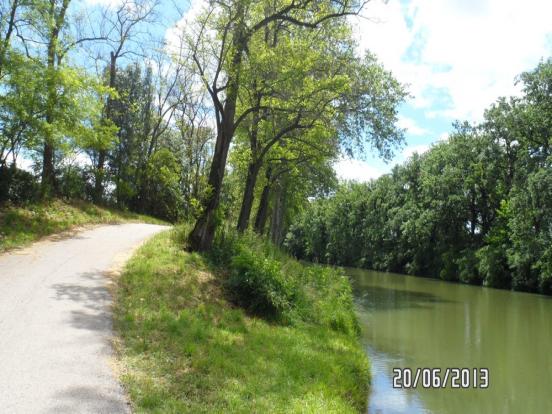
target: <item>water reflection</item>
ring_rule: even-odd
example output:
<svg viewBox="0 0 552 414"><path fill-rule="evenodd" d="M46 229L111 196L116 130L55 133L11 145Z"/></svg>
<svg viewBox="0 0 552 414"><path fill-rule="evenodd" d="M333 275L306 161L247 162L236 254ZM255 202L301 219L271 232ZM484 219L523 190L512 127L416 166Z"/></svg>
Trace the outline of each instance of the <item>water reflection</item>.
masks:
<svg viewBox="0 0 552 414"><path fill-rule="evenodd" d="M389 374L393 368L401 365L401 359L385 353L379 352L372 347L367 346L367 350L371 363L371 395L368 402L369 412L376 414L415 414L428 412L419 397L416 393L408 390L393 390L392 385L392 379Z"/></svg>
<svg viewBox="0 0 552 414"><path fill-rule="evenodd" d="M550 395L552 379L552 354L549 349L552 339L552 300L548 297L461 285L420 278L350 269L366 349L371 357L373 376L372 394L369 401L370 412L417 412L460 413L470 412L535 413L552 412L552 399ZM414 369L418 367L444 368L451 367L485 367L490 369L490 388L486 390L472 389L464 390L452 389L404 391L391 389L392 371L393 367L408 367Z"/></svg>
<svg viewBox="0 0 552 414"><path fill-rule="evenodd" d="M373 311L382 311L397 310L407 308L431 308L435 302L445 303L446 302L451 302L437 295L430 293L418 291L404 290L379 286L364 286L360 289L357 289L356 296L357 303L366 309Z"/></svg>

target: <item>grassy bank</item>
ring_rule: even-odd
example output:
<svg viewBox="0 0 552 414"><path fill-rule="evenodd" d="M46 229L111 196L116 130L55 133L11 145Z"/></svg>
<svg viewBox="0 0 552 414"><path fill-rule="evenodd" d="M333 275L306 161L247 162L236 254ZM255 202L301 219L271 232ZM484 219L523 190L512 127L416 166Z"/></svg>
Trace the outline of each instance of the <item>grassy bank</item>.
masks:
<svg viewBox="0 0 552 414"><path fill-rule="evenodd" d="M137 214L99 207L82 201L69 203L58 200L53 200L44 203L21 206L8 206L0 207L0 252L28 244L45 236L68 230L74 227L89 224L103 224L133 221L162 223L158 220Z"/></svg>
<svg viewBox="0 0 552 414"><path fill-rule="evenodd" d="M119 282L115 315L115 326L121 338L120 350L122 377L137 413L207 413L238 412L278 413L299 412L350 413L365 410L368 382L368 362L358 343L356 319L353 313L350 288L346 279L335 271L303 266L258 240L233 238L218 243L213 255L206 257L182 250L182 239L175 230L158 235L141 248L128 264ZM243 302L248 297L249 307Z"/></svg>

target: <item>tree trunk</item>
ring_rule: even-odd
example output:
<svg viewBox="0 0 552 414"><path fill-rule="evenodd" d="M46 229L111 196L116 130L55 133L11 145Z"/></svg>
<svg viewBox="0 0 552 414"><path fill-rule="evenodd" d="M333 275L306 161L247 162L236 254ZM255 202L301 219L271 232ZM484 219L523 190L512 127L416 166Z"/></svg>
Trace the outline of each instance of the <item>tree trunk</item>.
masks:
<svg viewBox="0 0 552 414"><path fill-rule="evenodd" d="M279 184L276 191L272 213L271 225L270 234L272 242L277 245L281 244L282 239L283 217L285 208L284 207L284 190L281 184Z"/></svg>
<svg viewBox="0 0 552 414"><path fill-rule="evenodd" d="M45 118L48 128L45 130L41 182L41 194L43 198L48 198L54 195L55 191L54 153L54 146L52 130L52 125L54 121L54 115L57 98L56 88L54 76L56 69L55 64L56 48L58 32L54 26L50 35L47 53L47 77L46 81L47 93L47 100L46 105Z"/></svg>
<svg viewBox="0 0 552 414"><path fill-rule="evenodd" d="M259 204L255 221L255 231L259 234L263 234L266 223L268 216L269 204L271 185L271 171L269 167L266 174L267 181L263 189Z"/></svg>
<svg viewBox="0 0 552 414"><path fill-rule="evenodd" d="M254 192L259 171L260 167L260 163L253 162L249 164L248 170L241 207L237 228L239 232L244 232L248 228L251 212L252 207L254 199Z"/></svg>
<svg viewBox="0 0 552 414"><path fill-rule="evenodd" d="M192 251L206 251L211 248L213 241L217 224L216 219L216 211L219 204L227 157L233 132L232 129L221 128L221 131L217 134L217 138L208 181L208 185L211 191L204 204L202 212L189 236L189 246Z"/></svg>
<svg viewBox="0 0 552 414"><path fill-rule="evenodd" d="M48 13L54 24L51 27L49 35L47 51L47 77L46 81L47 93L47 98L45 115L45 119L48 126L44 139L44 147L42 173L41 192L42 197L50 197L56 193L56 186L54 168L54 143L52 131L52 126L55 119L55 108L57 101L56 80L54 76L58 69L56 66L56 57L58 58L57 62L58 68L61 63L61 58L57 53L58 42L60 32L65 21L65 14L71 0L63 0L60 10L56 13L55 2L50 0Z"/></svg>
<svg viewBox="0 0 552 414"><path fill-rule="evenodd" d="M227 91L226 98L221 113L220 121L217 126L217 137L209 175L208 184L210 191L203 204L203 210L188 238L189 248L193 251L208 251L212 246L217 225L216 212L219 204L228 153L234 132L234 125L239 84L239 77L242 59L242 54L246 47L247 38L245 32L245 25L242 20L238 25L233 42L235 50L230 67L228 71ZM238 15L242 14L244 10L239 10Z"/></svg>
<svg viewBox="0 0 552 414"><path fill-rule="evenodd" d="M16 12L19 5L19 0L15 0L11 3L9 15L9 20L8 20L6 33L0 47L0 77L2 76L3 68L5 64L5 59L7 52L7 50L10 44L10 40L13 30L15 26L16 16Z"/></svg>
<svg viewBox="0 0 552 414"><path fill-rule="evenodd" d="M94 202L100 204L103 200L103 191L104 193L103 179L105 175L105 164L107 153L107 151L103 149L99 149L98 154L98 163L95 174Z"/></svg>
<svg viewBox="0 0 552 414"><path fill-rule="evenodd" d="M54 162L53 163L54 155L54 148L47 139L44 144L43 155L43 160L41 180L42 180L41 184L42 198L49 198L55 194L55 185Z"/></svg>

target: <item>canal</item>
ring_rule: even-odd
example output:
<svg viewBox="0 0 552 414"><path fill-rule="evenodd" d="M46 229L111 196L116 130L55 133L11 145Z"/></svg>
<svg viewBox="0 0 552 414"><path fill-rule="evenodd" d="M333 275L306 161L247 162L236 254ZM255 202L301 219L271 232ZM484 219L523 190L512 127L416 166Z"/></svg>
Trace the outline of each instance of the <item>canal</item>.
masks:
<svg viewBox="0 0 552 414"><path fill-rule="evenodd" d="M355 269L347 269L353 285L358 314L362 329L362 340L371 361L372 383L368 403L368 413L552 413L552 298L538 295L456 284L423 278ZM441 368L441 380L447 368L488 368L488 388L474 388L471 377L469 389L451 388L450 379L444 388L425 389L420 378L416 389L393 388L393 368L410 368L414 375L418 368Z"/></svg>

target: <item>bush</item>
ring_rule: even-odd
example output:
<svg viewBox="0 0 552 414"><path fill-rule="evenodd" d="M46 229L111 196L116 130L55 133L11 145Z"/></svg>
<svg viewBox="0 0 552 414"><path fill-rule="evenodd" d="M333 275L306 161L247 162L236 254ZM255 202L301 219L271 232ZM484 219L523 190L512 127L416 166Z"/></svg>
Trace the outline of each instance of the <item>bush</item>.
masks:
<svg viewBox="0 0 552 414"><path fill-rule="evenodd" d="M237 305L256 315L280 322L292 324L303 322L309 322L329 327L333 330L356 335L359 331L357 320L354 312L351 288L349 281L341 270L330 267L314 265L304 265L292 258L266 239L252 234L239 235L236 231L227 229L217 233L210 256L211 262L227 271L228 276L225 282L227 292L231 300Z"/></svg>
<svg viewBox="0 0 552 414"><path fill-rule="evenodd" d="M511 271L508 267L505 250L492 244L480 248L476 254L478 261L478 271L482 277L484 286L486 286L507 289L511 287Z"/></svg>
<svg viewBox="0 0 552 414"><path fill-rule="evenodd" d="M244 246L239 253L232 258L231 267L231 272L227 285L235 303L250 312L259 315L272 318L287 318L295 302L295 297L298 289L294 285L293 280L283 275L280 263L276 260L258 255Z"/></svg>
<svg viewBox="0 0 552 414"><path fill-rule="evenodd" d="M13 167L0 166L0 204L2 203L11 202L15 204L23 204L23 203L36 201L39 193L39 185L35 177L30 172Z"/></svg>
<svg viewBox="0 0 552 414"><path fill-rule="evenodd" d="M232 258L239 253L242 244L237 232L223 227L216 235L210 254L210 259L217 265L227 267L231 265Z"/></svg>
<svg viewBox="0 0 552 414"><path fill-rule="evenodd" d="M478 260L476 256L476 252L472 249L465 249L460 252L460 257L456 259L456 263L458 267L459 277L460 281L471 284L481 284L482 280L480 275L478 271Z"/></svg>
<svg viewBox="0 0 552 414"><path fill-rule="evenodd" d="M453 252L449 251L445 251L440 257L441 263L439 275L441 279L449 281L458 281L458 267L456 261L456 256Z"/></svg>
<svg viewBox="0 0 552 414"><path fill-rule="evenodd" d="M342 270L330 267L314 265L304 269L305 277L304 285L307 287L308 294L305 308L310 316L313 322L330 327L331 329L351 335L356 335L360 333L360 328L354 312L354 307L352 289L348 279Z"/></svg>
<svg viewBox="0 0 552 414"><path fill-rule="evenodd" d="M153 153L146 166L144 180L140 191L138 203L144 212L163 219L173 222L177 221L182 214L182 204L180 186L181 168L175 155L168 148L164 148Z"/></svg>

